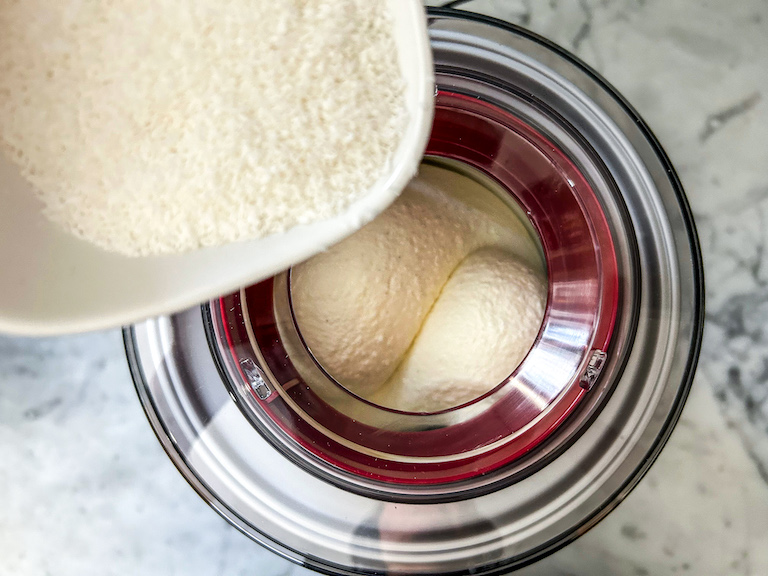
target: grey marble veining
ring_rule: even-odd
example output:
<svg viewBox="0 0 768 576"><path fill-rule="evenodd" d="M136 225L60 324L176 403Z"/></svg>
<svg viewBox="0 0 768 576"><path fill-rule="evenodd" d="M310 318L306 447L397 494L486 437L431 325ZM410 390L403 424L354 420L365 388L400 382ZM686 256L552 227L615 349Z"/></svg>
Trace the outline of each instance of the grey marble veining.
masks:
<svg viewBox="0 0 768 576"><path fill-rule="evenodd" d="M705 260L708 304L704 349L692 395L668 446L641 485L601 524L562 551L519 572L526 576L555 576L768 574L768 230L768 3L760 0L723 1L599 0L476 0L465 7L524 25L575 52L614 84L648 121L676 165L698 222ZM251 575L268 576L309 574L245 539L198 499L164 454L143 415L128 375L118 331L72 337L31 340L0 337L0 575Z"/></svg>
<svg viewBox="0 0 768 576"><path fill-rule="evenodd" d="M18 339L0 337L0 575L126 575L255 574L276 575L293 573L293 566L247 540L218 517L185 482L160 447L144 415L129 376L119 331L60 338Z"/></svg>
<svg viewBox="0 0 768 576"><path fill-rule="evenodd" d="M674 434L657 462L640 484L608 518L573 544L534 565L519 572L520 576L605 576L624 575L649 576L677 574L758 576L768 573L768 492L752 461L744 451L739 437L721 416L716 402L707 385L696 383Z"/></svg>

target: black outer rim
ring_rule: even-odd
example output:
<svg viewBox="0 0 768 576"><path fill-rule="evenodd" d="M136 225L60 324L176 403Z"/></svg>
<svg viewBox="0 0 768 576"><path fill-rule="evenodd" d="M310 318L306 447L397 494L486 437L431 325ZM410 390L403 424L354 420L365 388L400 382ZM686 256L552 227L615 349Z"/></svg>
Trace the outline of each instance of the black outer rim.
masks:
<svg viewBox="0 0 768 576"><path fill-rule="evenodd" d="M593 528L624 500L638 484L656 460L671 435L682 411L691 388L700 352L703 334L705 310L703 260L692 212L679 178L658 139L639 114L615 88L592 68L572 54L540 35L499 19L463 10L428 7L427 16L457 17L497 27L529 39L551 50L583 71L615 100L629 116L654 150L665 171L675 193L687 234L692 258L694 311L692 340L683 378L671 410L658 436L640 465L630 474L625 482L592 514L566 532L544 544L521 555L484 568L446 573L443 576L462 576L470 574L489 576L499 576L529 565L563 548ZM353 571L343 568L339 571L332 571L334 567L327 562L306 556L310 563L298 561L283 551L265 545L270 539L262 535L264 539L258 543L273 552L299 565L330 576L345 574L380 575L377 571ZM145 398L139 387L146 381L135 351L133 327L123 328L123 339L130 372L140 399ZM186 462L172 446L173 442L160 437L147 404L142 399L141 404L148 421L164 450L178 469L180 464L191 472ZM200 488L208 489L195 474L191 473L202 486L195 486L187 474L181 474L204 501L219 513L221 504L231 512L227 506L204 493ZM234 527L247 536L243 529L226 515L220 514ZM161 429L165 430L163 423L159 422Z"/></svg>

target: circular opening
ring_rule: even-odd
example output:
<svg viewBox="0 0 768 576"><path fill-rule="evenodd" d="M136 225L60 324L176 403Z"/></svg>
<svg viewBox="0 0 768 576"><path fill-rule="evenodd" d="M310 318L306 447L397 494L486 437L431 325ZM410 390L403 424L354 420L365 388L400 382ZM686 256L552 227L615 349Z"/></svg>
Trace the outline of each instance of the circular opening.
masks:
<svg viewBox="0 0 768 576"><path fill-rule="evenodd" d="M459 161L427 156L418 175L393 207L359 233L288 272L288 302L276 309L277 316L291 319L277 322L292 357L302 356L302 365L312 361L317 369L301 371L304 379L322 399L348 415L355 412L355 402L362 402L393 413L429 415L455 411L489 396L512 377L540 334L548 293L547 275L543 249L536 229L513 195L487 176ZM351 397L345 405L338 396L339 392Z"/></svg>
<svg viewBox="0 0 768 576"><path fill-rule="evenodd" d="M547 274L546 309L530 350L502 381L486 382L487 392L445 409L429 411L403 410L376 403L338 383L311 352L302 336L291 301L292 274L285 273L218 300L213 306L217 338L233 378L243 385L234 387L253 421L280 446L312 467L317 458L329 465L333 479L343 482L346 474L389 483L414 484L440 484L483 475L522 456L549 436L577 406L596 379L604 361L618 305L617 265L612 239L603 211L588 181L561 150L531 126L497 106L469 96L443 91L437 96L435 121L426 156L433 167L473 181L480 190L492 191L527 224L530 238L538 239Z"/></svg>

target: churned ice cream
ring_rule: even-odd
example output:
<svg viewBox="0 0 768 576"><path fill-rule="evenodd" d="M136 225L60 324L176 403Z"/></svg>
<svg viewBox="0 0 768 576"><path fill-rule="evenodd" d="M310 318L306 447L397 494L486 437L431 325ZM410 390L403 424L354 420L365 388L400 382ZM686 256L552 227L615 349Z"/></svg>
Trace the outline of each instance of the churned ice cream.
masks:
<svg viewBox="0 0 768 576"><path fill-rule="evenodd" d="M542 321L547 294L547 284L540 251L526 226L509 206L480 183L441 166L423 165L418 176L388 210L348 239L292 269L291 280L292 303L298 328L308 348L327 372L350 391L379 405L406 411L432 412L463 404L489 391L513 372L532 345Z"/></svg>

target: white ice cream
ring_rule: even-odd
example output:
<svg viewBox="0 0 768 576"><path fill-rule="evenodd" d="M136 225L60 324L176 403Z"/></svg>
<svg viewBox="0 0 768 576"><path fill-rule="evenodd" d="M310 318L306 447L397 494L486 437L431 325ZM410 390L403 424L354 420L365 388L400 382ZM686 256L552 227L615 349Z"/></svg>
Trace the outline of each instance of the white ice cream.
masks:
<svg viewBox="0 0 768 576"><path fill-rule="evenodd" d="M448 280L405 357L389 380L369 399L378 404L416 412L430 412L455 406L482 395L509 375L525 356L536 336L542 320L546 290L542 277L507 253L495 248L484 248L470 254L457 268Z"/></svg>
<svg viewBox="0 0 768 576"><path fill-rule="evenodd" d="M294 313L302 337L320 364L339 382L353 392L376 403L401 410L430 412L462 404L492 389L515 369L534 341L543 316L547 287L540 254L527 229L508 206L479 183L444 168L426 165L393 206L353 236L293 269L291 283Z"/></svg>

